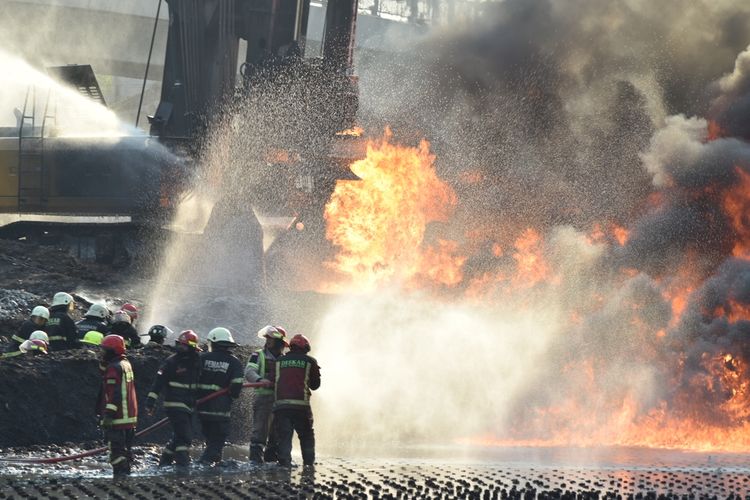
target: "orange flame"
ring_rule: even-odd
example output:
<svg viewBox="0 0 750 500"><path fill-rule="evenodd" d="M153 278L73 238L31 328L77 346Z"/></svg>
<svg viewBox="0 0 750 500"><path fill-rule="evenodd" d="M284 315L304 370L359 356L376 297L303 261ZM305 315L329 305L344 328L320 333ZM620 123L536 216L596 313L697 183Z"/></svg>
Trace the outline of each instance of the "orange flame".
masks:
<svg viewBox="0 0 750 500"><path fill-rule="evenodd" d="M543 281L549 276L550 270L542 255L541 244L541 237L538 232L531 228L527 228L515 242L514 247L516 251L513 256L517 263L517 272L513 282L517 285L529 287Z"/></svg>
<svg viewBox="0 0 750 500"><path fill-rule="evenodd" d="M728 191L724 198L722 203L724 211L729 218L734 230L736 237L733 252L734 256L745 259L750 259L750 212L750 175L738 167L734 169L738 176L738 181L736 185Z"/></svg>
<svg viewBox="0 0 750 500"><path fill-rule="evenodd" d="M708 131L707 141L712 141L720 138L725 136L725 132L722 128L717 122L713 120L708 120L707 132Z"/></svg>
<svg viewBox="0 0 750 500"><path fill-rule="evenodd" d="M432 247L423 248L426 227L431 222L447 220L456 203L456 196L452 189L436 175L434 164L435 157L430 153L428 141L423 141L415 148L390 143L391 133L387 130L382 140L368 142L366 158L353 163L350 168L362 181L338 181L331 197L325 208L326 236L339 250L334 260L327 264L348 280L348 284L329 285L326 289L333 290L344 285L347 289L372 290L375 286L394 282L407 283L416 276L424 276L438 284L452 285L462 281L461 268L466 258L453 255L457 248L457 243L444 240Z"/></svg>
<svg viewBox="0 0 750 500"><path fill-rule="evenodd" d="M544 291L544 287L558 284L557 270L546 260L544 235L533 227L499 229L472 225L462 230L462 242L434 235L429 224L448 220L458 202L454 190L437 175L429 143L423 140L416 148L395 144L388 129L382 139L368 142L366 158L350 165L361 181L339 181L325 209L326 235L338 252L326 265L333 271L330 283L323 286L326 291L366 291L395 284L411 290L429 288L448 289L482 301L493 296L527 297L529 289ZM701 373L688 372L686 356L662 347L678 342L672 334L679 324L695 290L702 284L697 257L687 252L680 272L671 276L652 278L667 305L666 314L655 317L638 297L628 298L617 319L641 345L646 359L672 367L674 372L662 373L675 388L682 382L692 387L663 402L643 401L636 392L610 394L602 384L608 374L605 360L591 358L572 361L562 369L580 392L568 394L544 408L534 409L522 428L509 431L506 435L471 438L468 442L495 445L594 446L617 445L704 450L747 451L750 447L750 386L746 359L734 355L730 348L718 355L714 352L699 360ZM735 231L735 255L750 259L750 189L750 175L738 169L739 183L725 193L721 204ZM589 312L605 308L611 302L605 290L596 289L569 311L569 327L586 330ZM587 240L598 245L626 245L630 236L629 230L611 222L595 224ZM733 301L709 313L726 317L731 322L750 319L750 306ZM468 185L483 182L484 178L472 171L459 175L457 181ZM647 271L623 267L616 279L629 280ZM466 267L467 262L478 254L493 267ZM663 193L655 192L646 200L651 207L663 204ZM694 400L701 391L710 392L716 400L711 403ZM706 404L714 404L718 411L707 417Z"/></svg>
<svg viewBox="0 0 750 500"><path fill-rule="evenodd" d="M356 125L351 128L337 132L336 135L338 136L342 136L361 137L364 133L364 129L361 127Z"/></svg>
<svg viewBox="0 0 750 500"><path fill-rule="evenodd" d="M620 226L614 225L612 230L614 236L616 240L620 246L624 246L627 242L629 238L630 234L628 230Z"/></svg>

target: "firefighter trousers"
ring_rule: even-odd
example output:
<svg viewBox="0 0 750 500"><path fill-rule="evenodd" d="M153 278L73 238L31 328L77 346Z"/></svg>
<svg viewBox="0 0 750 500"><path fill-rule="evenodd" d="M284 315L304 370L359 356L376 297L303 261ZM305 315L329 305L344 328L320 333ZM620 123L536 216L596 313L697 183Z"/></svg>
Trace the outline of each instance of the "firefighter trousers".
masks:
<svg viewBox="0 0 750 500"><path fill-rule="evenodd" d="M186 466L190 464L190 457L189 453L192 440L192 414L186 411L168 410L166 413L173 430L173 437L163 451L159 465L171 465L173 462L181 466Z"/></svg>
<svg viewBox="0 0 750 500"><path fill-rule="evenodd" d="M206 446L204 452L199 460L204 463L216 463L222 460L223 449L227 437L229 433L229 420L209 420L201 419L201 430L206 442Z"/></svg>
<svg viewBox="0 0 750 500"><path fill-rule="evenodd" d="M251 461L258 462L275 462L278 458L277 453L276 434L272 425L273 413L273 406L275 399L275 394L253 394L252 419L252 429L250 441L249 457Z"/></svg>
<svg viewBox="0 0 750 500"><path fill-rule="evenodd" d="M128 474L131 472L132 458L132 444L134 439L135 429L108 429L105 434L108 442L109 452L109 461L113 469L114 476Z"/></svg>
<svg viewBox="0 0 750 500"><path fill-rule="evenodd" d="M299 439L304 465L313 465L315 461L315 441L313 425L313 416L312 411L309 407L298 409L278 409L273 412L274 423L278 440L278 460L280 465L287 466L291 465L291 457L293 433L296 431Z"/></svg>

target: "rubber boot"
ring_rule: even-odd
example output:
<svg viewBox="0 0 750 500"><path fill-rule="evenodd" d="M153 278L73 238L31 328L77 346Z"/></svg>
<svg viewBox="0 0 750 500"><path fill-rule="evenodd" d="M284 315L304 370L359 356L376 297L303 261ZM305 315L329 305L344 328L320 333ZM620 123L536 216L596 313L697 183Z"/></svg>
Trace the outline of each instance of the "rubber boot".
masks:
<svg viewBox="0 0 750 500"><path fill-rule="evenodd" d="M189 449L186 447L178 447L175 452L174 456L174 460L176 465L186 467L190 465L191 459L189 453Z"/></svg>
<svg viewBox="0 0 750 500"><path fill-rule="evenodd" d="M174 461L174 454L171 450L167 449L164 449L161 455L159 463L159 467L172 465Z"/></svg>
<svg viewBox="0 0 750 500"><path fill-rule="evenodd" d="M258 444L251 444L249 450L249 461L254 464L260 465L264 463L263 456L263 446Z"/></svg>

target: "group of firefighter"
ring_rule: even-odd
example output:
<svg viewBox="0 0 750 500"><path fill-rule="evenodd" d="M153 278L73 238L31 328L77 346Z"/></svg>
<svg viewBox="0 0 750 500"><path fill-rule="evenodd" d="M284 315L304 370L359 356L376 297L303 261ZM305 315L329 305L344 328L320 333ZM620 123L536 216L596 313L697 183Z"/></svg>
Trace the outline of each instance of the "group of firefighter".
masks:
<svg viewBox="0 0 750 500"><path fill-rule="evenodd" d="M193 437L193 413L197 415L206 444L200 462L208 465L221 462L224 445L228 436L232 402L238 398L244 385L253 387L251 435L249 457L253 464L275 463L291 467L292 435L297 432L305 467L315 463L315 443L310 396L320 385L320 370L316 360L309 356L310 341L300 333L288 339L284 327L268 325L259 330L258 335L266 344L253 353L245 366L233 353L236 343L229 329L222 327L213 328L207 335L208 352L203 352L198 334L191 330L182 331L175 340L175 353L166 359L157 371L156 378L146 400L146 411L152 416L160 398L174 435L162 452L159 465L187 466L191 463L190 450ZM110 451L109 460L115 476L129 474L133 460L132 447L138 420L138 406L133 369L126 355L127 351L142 345L134 324L138 317L138 310L133 304L125 304L110 317L107 306L92 304L83 319L75 324L69 314L75 307L74 298L64 291L54 295L50 309L40 305L33 309L30 317L12 338L11 347L3 356L12 357L22 354L46 354L48 349L59 350L83 346L100 348L100 369L102 380L98 399L97 414ZM162 325L154 325L149 331L151 342L161 344L173 332Z"/></svg>

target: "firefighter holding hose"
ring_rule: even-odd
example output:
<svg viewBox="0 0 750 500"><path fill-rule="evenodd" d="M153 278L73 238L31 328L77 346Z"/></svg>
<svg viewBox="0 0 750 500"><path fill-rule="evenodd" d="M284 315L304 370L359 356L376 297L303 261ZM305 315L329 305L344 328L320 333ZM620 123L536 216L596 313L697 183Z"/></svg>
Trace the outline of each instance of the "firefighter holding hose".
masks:
<svg viewBox="0 0 750 500"><path fill-rule="evenodd" d="M164 392L163 406L173 430L172 440L165 446L160 459L159 466L170 465L175 462L178 466L188 466L190 462L189 452L192 440L192 417L195 400L195 388L200 375L199 338L193 330L186 330L180 333L175 343L176 353L168 358L161 366L157 373L156 379L148 396L146 405L149 415L153 414L159 395Z"/></svg>
<svg viewBox="0 0 750 500"><path fill-rule="evenodd" d="M269 325L258 331L258 337L266 340L263 348L258 350L252 354L245 368L245 377L248 382L255 383L263 383L267 385L254 390L252 402L252 429L249 456L251 462L258 465L264 462L275 462L278 458L275 434L271 432L272 426L272 412L275 399L273 385L276 374L275 365L276 359L282 355L284 349L288 344L285 338L286 332L282 327Z"/></svg>
<svg viewBox="0 0 750 500"><path fill-rule="evenodd" d="M198 383L199 396L207 396L212 393L226 388L228 392L197 406L202 432L206 441L206 446L200 462L206 464L213 464L221 462L224 444L229 433L230 413L233 400L238 398L241 392L244 380L244 372L242 362L231 353L231 349L237 346L230 331L222 327L218 327L211 330L208 335L209 352L200 354L200 367L201 371Z"/></svg>
<svg viewBox="0 0 750 500"><path fill-rule="evenodd" d="M109 461L113 469L114 476L128 475L131 471L132 447L137 420L138 411L133 369L125 356L126 347L124 339L117 335L108 335L101 341L101 360L103 368L103 376L97 415L101 418L101 426L110 450Z"/></svg>
<svg viewBox="0 0 750 500"><path fill-rule="evenodd" d="M304 466L312 466L315 462L315 442L312 410L310 404L311 391L319 388L321 381L319 365L315 359L308 355L311 347L308 338L298 333L289 341L290 351L278 359L276 365L275 401L273 409L274 424L278 439L278 451L279 465L287 467L291 466L292 437L295 430L299 438Z"/></svg>

